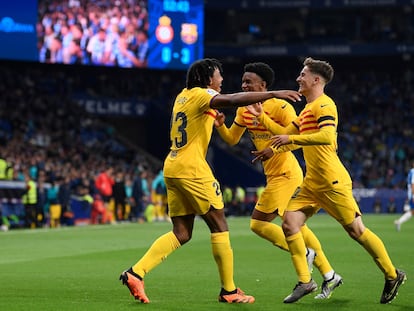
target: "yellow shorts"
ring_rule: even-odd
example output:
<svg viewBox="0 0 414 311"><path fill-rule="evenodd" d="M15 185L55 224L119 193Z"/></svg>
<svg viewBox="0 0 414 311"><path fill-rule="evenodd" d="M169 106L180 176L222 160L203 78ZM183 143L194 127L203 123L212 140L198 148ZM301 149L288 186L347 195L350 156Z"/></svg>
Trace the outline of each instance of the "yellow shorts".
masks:
<svg viewBox="0 0 414 311"><path fill-rule="evenodd" d="M60 219L62 210L62 208L60 204L51 204L49 208L50 218L53 219Z"/></svg>
<svg viewBox="0 0 414 311"><path fill-rule="evenodd" d="M189 215L193 214L196 215L203 215L207 213L212 205L216 209L222 209L224 206L219 182L213 178L190 179L188 178L171 178L165 177L165 181L167 188L167 193L169 212L169 217Z"/></svg>
<svg viewBox="0 0 414 311"><path fill-rule="evenodd" d="M303 180L301 175L294 178L289 178L285 176L268 176L266 186L255 206L255 209L261 212L270 214L277 210L278 215L282 217L285 210L292 195L297 188Z"/></svg>
<svg viewBox="0 0 414 311"><path fill-rule="evenodd" d="M355 219L356 215L361 215L361 212L352 192L352 185L337 185L334 189L322 192L320 191L314 191L305 184L303 184L294 194L287 207L286 211L294 211L301 210L309 217L316 213L321 208L343 225L348 225Z"/></svg>

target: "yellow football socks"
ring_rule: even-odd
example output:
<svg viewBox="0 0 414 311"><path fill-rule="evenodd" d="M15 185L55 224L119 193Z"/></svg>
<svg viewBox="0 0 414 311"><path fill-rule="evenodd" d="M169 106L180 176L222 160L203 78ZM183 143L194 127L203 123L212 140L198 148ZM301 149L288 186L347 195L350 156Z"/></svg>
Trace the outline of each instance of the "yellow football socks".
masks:
<svg viewBox="0 0 414 311"><path fill-rule="evenodd" d="M311 278L310 271L309 273L306 257L306 247L301 232L292 235L286 238L287 243L289 246L290 251L292 260L294 266L300 282L305 283L310 282Z"/></svg>
<svg viewBox="0 0 414 311"><path fill-rule="evenodd" d="M396 270L390 259L386 249L381 239L374 233L367 228L365 230L357 240L368 252L372 257L387 279L394 279L397 277Z"/></svg>
<svg viewBox="0 0 414 311"><path fill-rule="evenodd" d="M274 245L286 251L290 251L289 250L282 228L278 225L270 222L257 220L252 218L250 221L250 229L259 236L269 241Z"/></svg>
<svg viewBox="0 0 414 311"><path fill-rule="evenodd" d="M322 249L320 242L313 232L313 231L309 229L309 228L306 224L301 227L301 229L302 235L306 245L308 248L312 248L315 251L316 255L314 262L314 264L320 272L322 275L326 275L328 273L333 270L333 269L325 255Z"/></svg>
<svg viewBox="0 0 414 311"><path fill-rule="evenodd" d="M167 256L180 247L181 245L174 233L171 231L161 236L156 240L154 242L145 254L131 269L142 278L150 271L164 260L168 257Z"/></svg>
<svg viewBox="0 0 414 311"><path fill-rule="evenodd" d="M236 289L234 281L233 266L233 251L230 244L229 232L227 230L226 232L212 233L211 236L212 253L217 264L221 280L222 286L226 291L232 291Z"/></svg>

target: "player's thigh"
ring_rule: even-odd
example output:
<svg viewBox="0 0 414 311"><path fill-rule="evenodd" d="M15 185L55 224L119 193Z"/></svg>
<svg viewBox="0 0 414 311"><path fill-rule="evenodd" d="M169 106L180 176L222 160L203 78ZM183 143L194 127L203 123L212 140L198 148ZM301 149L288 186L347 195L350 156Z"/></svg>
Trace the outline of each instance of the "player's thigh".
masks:
<svg viewBox="0 0 414 311"><path fill-rule="evenodd" d="M217 209L223 209L223 203L220 185L216 179L212 178L199 179L169 178L165 178L167 189L169 212L170 217L187 215L191 214L200 215L206 214L212 206Z"/></svg>
<svg viewBox="0 0 414 311"><path fill-rule="evenodd" d="M314 192L310 189L304 184L299 187L297 187L290 199L285 211L290 211L292 212L299 211L303 212L306 216L308 218L317 213L320 208L316 200L315 199Z"/></svg>
<svg viewBox="0 0 414 311"><path fill-rule="evenodd" d="M261 212L269 214L277 210L278 215L282 216L294 192L301 183L301 179L297 178L287 178L283 176L271 176L267 178L267 183L265 188L261 195L256 204L255 209Z"/></svg>
<svg viewBox="0 0 414 311"><path fill-rule="evenodd" d="M343 225L347 225L353 222L356 216L361 214L359 207L353 195L351 185L336 187L335 189L318 194L318 200L321 207L329 214L333 217L340 223Z"/></svg>

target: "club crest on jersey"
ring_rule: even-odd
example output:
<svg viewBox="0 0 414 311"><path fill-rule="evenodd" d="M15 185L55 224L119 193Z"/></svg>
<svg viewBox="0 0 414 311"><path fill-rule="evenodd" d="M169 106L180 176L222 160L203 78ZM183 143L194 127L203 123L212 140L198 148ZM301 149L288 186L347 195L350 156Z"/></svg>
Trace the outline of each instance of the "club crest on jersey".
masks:
<svg viewBox="0 0 414 311"><path fill-rule="evenodd" d="M214 96L214 95L218 94L218 92L212 89L207 89L207 93Z"/></svg>
<svg viewBox="0 0 414 311"><path fill-rule="evenodd" d="M257 118L255 116L252 120L253 127L254 126L258 126L260 124Z"/></svg>

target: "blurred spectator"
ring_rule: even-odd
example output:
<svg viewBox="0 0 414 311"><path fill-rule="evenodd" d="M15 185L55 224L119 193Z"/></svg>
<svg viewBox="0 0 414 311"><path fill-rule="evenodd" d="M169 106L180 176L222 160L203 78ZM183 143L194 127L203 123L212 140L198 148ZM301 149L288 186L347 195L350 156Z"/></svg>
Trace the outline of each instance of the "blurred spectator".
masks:
<svg viewBox="0 0 414 311"><path fill-rule="evenodd" d="M223 187L222 196L223 194L223 200L225 211L226 216L230 215L229 214L229 210L231 209L231 205L233 200L233 192L231 188L232 187L226 186Z"/></svg>
<svg viewBox="0 0 414 311"><path fill-rule="evenodd" d="M5 159L0 156L0 180L5 180L7 176L7 167L8 167L6 159Z"/></svg>
<svg viewBox="0 0 414 311"><path fill-rule="evenodd" d="M113 222L113 214L109 211L105 205L105 203L100 194L95 194L93 198L90 202L92 206L91 215L91 224L108 224Z"/></svg>
<svg viewBox="0 0 414 311"><path fill-rule="evenodd" d="M230 215L234 215L238 216L243 215L243 216L248 215L248 211L246 210L246 206L245 202L246 198L246 194L245 190L242 186L238 185L237 185L234 190L234 194L233 198L232 207L230 213Z"/></svg>
<svg viewBox="0 0 414 311"><path fill-rule="evenodd" d="M38 214L38 202L37 183L33 179L30 174L26 173L25 176L26 187L25 192L22 197L22 202L25 208L25 226L28 228L34 228L39 227Z"/></svg>
<svg viewBox="0 0 414 311"><path fill-rule="evenodd" d="M147 32L146 32L142 30L137 30L136 37L137 47L137 51L136 53L138 62L134 64L138 67L145 67L147 66L147 62L149 49L148 36Z"/></svg>
<svg viewBox="0 0 414 311"><path fill-rule="evenodd" d="M382 205L381 200L382 199L379 198L375 199L373 206L373 212L377 214L383 213L382 212Z"/></svg>
<svg viewBox="0 0 414 311"><path fill-rule="evenodd" d="M61 223L67 225L70 223L72 218L73 218L73 214L71 210L70 203L71 190L70 175L66 175L65 177L60 177L62 178L58 179L59 185L58 198L58 202L61 206Z"/></svg>
<svg viewBox="0 0 414 311"><path fill-rule="evenodd" d="M152 200L151 200L154 205L154 215L156 221L165 221L169 220L167 212L167 191L166 186L164 180L164 176L163 171L164 170L160 169L155 177L152 182Z"/></svg>
<svg viewBox="0 0 414 311"><path fill-rule="evenodd" d="M62 213L62 207L60 203L59 202L59 185L55 182L53 181L50 186L47 190L47 201L48 209L47 207L48 213L49 225L51 228L55 228L60 227L60 221Z"/></svg>
<svg viewBox="0 0 414 311"><path fill-rule="evenodd" d="M126 174L125 177L125 186L126 204L125 220L130 220L133 208L134 202L135 204L133 197L133 181L130 174Z"/></svg>
<svg viewBox="0 0 414 311"><path fill-rule="evenodd" d="M394 197L390 197L389 201L387 205L387 212L391 214L397 213L396 212L396 204L395 199Z"/></svg>
<svg viewBox="0 0 414 311"><path fill-rule="evenodd" d="M125 187L124 173L122 171L118 171L115 175L115 178L113 186L113 194L115 209L114 213L117 221L124 221L126 218L126 207L127 199Z"/></svg>
<svg viewBox="0 0 414 311"><path fill-rule="evenodd" d="M91 62L92 64L97 65L106 65L109 61L106 56L107 56L106 43L106 33L105 29L100 28L98 32L94 35L93 35L88 43L87 47L86 49L90 56Z"/></svg>
<svg viewBox="0 0 414 311"><path fill-rule="evenodd" d="M98 174L95 180L95 186L102 199L105 203L105 205L109 205L108 204L111 199L113 195L113 186L115 182L113 178L113 172L114 170L112 166L107 166L105 169Z"/></svg>
<svg viewBox="0 0 414 311"><path fill-rule="evenodd" d="M47 194L48 190L47 189L44 181L44 177L42 175L37 181L37 193L36 216L37 220L36 227L44 227L48 225L48 219L49 207L47 199Z"/></svg>
<svg viewBox="0 0 414 311"><path fill-rule="evenodd" d="M133 222L143 222L144 220L144 211L146 203L145 195L143 189L143 183L140 172L134 174L134 178L132 182L131 206L131 208L130 220Z"/></svg>

